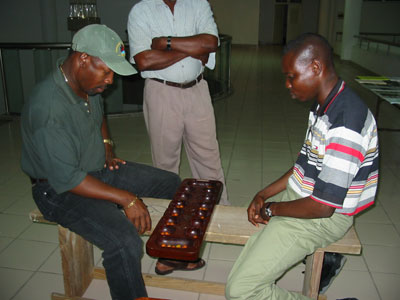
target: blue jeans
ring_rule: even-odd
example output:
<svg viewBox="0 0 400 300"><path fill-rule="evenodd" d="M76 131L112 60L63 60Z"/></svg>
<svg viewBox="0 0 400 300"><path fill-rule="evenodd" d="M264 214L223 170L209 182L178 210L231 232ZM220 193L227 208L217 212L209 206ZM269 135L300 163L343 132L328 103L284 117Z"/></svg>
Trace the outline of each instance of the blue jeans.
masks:
<svg viewBox="0 0 400 300"><path fill-rule="evenodd" d="M56 222L81 236L102 250L103 262L112 298L116 300L130 300L147 296L141 272L141 259L143 255L143 243L135 227L125 216L115 203L107 201L82 197L69 192L57 194L47 182L40 182L32 187L33 197L39 209L47 220ZM117 188L127 190L141 197L147 197L171 199L180 183L180 179L176 174L149 166L127 162L126 166L121 164L118 170L111 171L107 168L89 174L106 183Z"/></svg>

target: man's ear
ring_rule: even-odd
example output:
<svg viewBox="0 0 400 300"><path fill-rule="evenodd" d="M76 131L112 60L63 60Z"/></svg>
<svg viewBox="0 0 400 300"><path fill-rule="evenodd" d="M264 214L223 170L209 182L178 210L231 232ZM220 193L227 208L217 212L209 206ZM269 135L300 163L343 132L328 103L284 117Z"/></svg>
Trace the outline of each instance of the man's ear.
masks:
<svg viewBox="0 0 400 300"><path fill-rule="evenodd" d="M83 52L82 52L79 57L79 66L81 67L85 67L87 63L90 58L88 54Z"/></svg>
<svg viewBox="0 0 400 300"><path fill-rule="evenodd" d="M320 60L316 59L313 59L312 64L312 71L313 71L316 76L317 74L317 76L321 74L323 69L323 65Z"/></svg>

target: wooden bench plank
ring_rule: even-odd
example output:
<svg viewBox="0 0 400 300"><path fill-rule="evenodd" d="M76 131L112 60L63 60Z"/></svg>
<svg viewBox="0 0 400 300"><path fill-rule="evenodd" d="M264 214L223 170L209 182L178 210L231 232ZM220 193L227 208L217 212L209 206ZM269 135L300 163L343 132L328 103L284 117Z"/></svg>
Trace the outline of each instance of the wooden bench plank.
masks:
<svg viewBox="0 0 400 300"><path fill-rule="evenodd" d="M250 236L264 227L261 223L259 227L253 226L247 219L247 209L243 207L226 206L216 205L206 233L203 240L210 242L244 245ZM323 249L324 251L331 252L353 254L361 254L361 245L353 226L346 235L340 240ZM151 198L143 198L144 202L148 205L148 209L152 220L152 230L153 230L164 213L169 204L170 200ZM34 222L55 224L44 219L39 210L36 209L30 213L30 219ZM144 235L150 235L152 231L146 231Z"/></svg>
<svg viewBox="0 0 400 300"><path fill-rule="evenodd" d="M247 208L243 207L226 206L216 205L206 233L204 237L204 241L211 242L244 245L250 236L262 229L265 225L262 224L258 227L252 225L247 218ZM352 254L361 254L361 245L357 235L353 227L352 227L342 239L324 248L324 251L329 252ZM154 228L162 216L169 203L169 200L149 198L144 198L144 201L148 207L152 220L152 227ZM152 232L146 232L146 234L150 234Z"/></svg>
<svg viewBox="0 0 400 300"><path fill-rule="evenodd" d="M146 286L151 286L161 288L178 290L187 291L198 293L203 293L206 291L210 294L223 296L225 289L225 284L216 282L205 281L180 278L165 276L161 276L143 273L143 278ZM103 268L95 267L92 274L94 279L106 279L105 271Z"/></svg>

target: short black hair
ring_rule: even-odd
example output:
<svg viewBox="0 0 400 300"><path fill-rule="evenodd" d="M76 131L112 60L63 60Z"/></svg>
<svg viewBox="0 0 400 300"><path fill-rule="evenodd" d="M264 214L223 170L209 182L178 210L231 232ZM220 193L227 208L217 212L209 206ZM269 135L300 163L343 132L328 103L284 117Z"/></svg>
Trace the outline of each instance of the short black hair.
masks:
<svg viewBox="0 0 400 300"><path fill-rule="evenodd" d="M328 64L333 67L334 66L333 59L333 48L326 39L322 36L318 34L312 33L304 33L296 38L290 41L284 46L283 51L283 55L284 55L290 52L297 52L304 49L308 46L313 46L313 53L315 59L317 57L324 60L326 64Z"/></svg>

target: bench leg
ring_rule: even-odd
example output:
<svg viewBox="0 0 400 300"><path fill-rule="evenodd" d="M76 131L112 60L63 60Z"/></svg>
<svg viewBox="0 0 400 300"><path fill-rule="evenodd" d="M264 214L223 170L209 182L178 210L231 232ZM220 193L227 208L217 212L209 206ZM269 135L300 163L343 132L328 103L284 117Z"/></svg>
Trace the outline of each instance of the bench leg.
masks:
<svg viewBox="0 0 400 300"><path fill-rule="evenodd" d="M320 279L321 279L321 274L323 263L324 255L324 251L318 250L311 255L307 257L306 262L306 266L303 287L303 295L310 297L312 299L318 299Z"/></svg>
<svg viewBox="0 0 400 300"><path fill-rule="evenodd" d="M64 283L65 295L71 297L78 296L76 297L81 297L85 292L92 280L92 272L94 268L93 245L78 235L61 226L58 226L59 236L59 241L61 254Z"/></svg>

